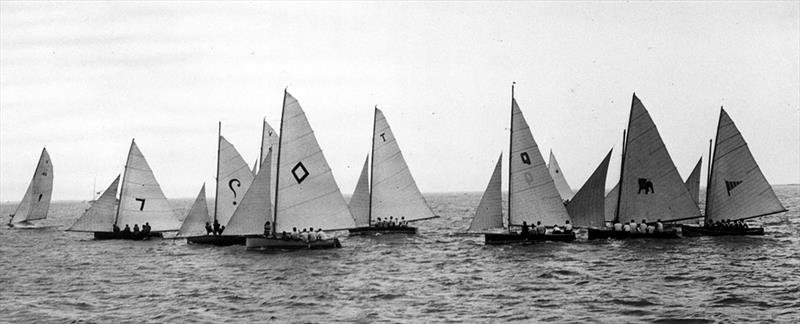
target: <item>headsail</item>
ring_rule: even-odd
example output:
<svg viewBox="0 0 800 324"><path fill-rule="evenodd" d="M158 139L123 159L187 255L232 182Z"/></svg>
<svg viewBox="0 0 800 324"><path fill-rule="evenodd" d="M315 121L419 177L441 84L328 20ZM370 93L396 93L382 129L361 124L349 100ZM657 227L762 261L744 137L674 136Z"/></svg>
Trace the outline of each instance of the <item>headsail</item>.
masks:
<svg viewBox="0 0 800 324"><path fill-rule="evenodd" d="M43 219L47 217L50 204L53 184L53 169L49 155L45 148L43 148L40 158L31 181L22 200L18 206L14 214L13 222L19 222Z"/></svg>
<svg viewBox="0 0 800 324"><path fill-rule="evenodd" d="M570 200L574 195L574 193L568 184L562 170L559 165L557 161L555 156L551 149L550 153L548 167L549 172L562 199L563 200Z"/></svg>
<svg viewBox="0 0 800 324"><path fill-rule="evenodd" d="M477 208L475 215L467 231L470 232L478 232L503 227L502 210L501 175L502 153L497 162L489 182Z"/></svg>
<svg viewBox="0 0 800 324"><path fill-rule="evenodd" d="M685 182L685 185L695 203L698 204L699 200L700 190L699 192L700 184L700 176L701 174L702 156L698 161L693 170Z"/></svg>
<svg viewBox="0 0 800 324"><path fill-rule="evenodd" d="M611 155L611 150L573 198L567 205L567 210L574 223L574 226L583 227L603 227L605 223L605 186L608 167Z"/></svg>
<svg viewBox="0 0 800 324"><path fill-rule="evenodd" d="M613 222L616 216L616 211L618 202L619 194L619 183L617 183L612 189L611 191L607 193L605 197L604 208L605 220L609 222Z"/></svg>
<svg viewBox="0 0 800 324"><path fill-rule="evenodd" d="M419 190L404 158L397 141L385 117L380 109L375 108L373 143L373 154L371 188L372 201L371 206L371 219L387 219L391 217L397 218L404 217L406 221L413 221L436 217Z"/></svg>
<svg viewBox="0 0 800 324"><path fill-rule="evenodd" d="M184 220L177 234L178 237L184 237L199 236L207 234L205 227L206 223L212 222L207 206L206 199L205 184L203 184L199 193L190 210Z"/></svg>
<svg viewBox="0 0 800 324"><path fill-rule="evenodd" d="M266 120L263 120L262 129L261 155L259 162L263 162L267 154L271 149L273 152L271 161L272 169L270 176L271 180L270 188L275 188L277 167L277 154L279 139L279 135ZM274 195L270 200L274 205Z"/></svg>
<svg viewBox="0 0 800 324"><path fill-rule="evenodd" d="M225 225L227 224L250 185L253 180L254 175L248 165L233 145L222 136L219 136L218 170L216 183L215 218L220 224Z"/></svg>
<svg viewBox="0 0 800 324"><path fill-rule="evenodd" d="M652 222L657 220L670 221L700 217L700 211L685 186L663 142L657 129L648 112L641 102L634 94L633 96L623 164L621 184L621 193L618 214L618 218L620 222L638 221L644 219Z"/></svg>
<svg viewBox="0 0 800 324"><path fill-rule="evenodd" d="M116 196L120 178L119 174L115 179L96 201L93 203L71 227L67 229L68 231L89 232L112 232L117 208L117 201Z"/></svg>
<svg viewBox="0 0 800 324"><path fill-rule="evenodd" d="M369 156L366 157L359 179L349 202L349 208L357 227L369 226L370 221L369 216L370 203L369 180L368 170Z"/></svg>
<svg viewBox="0 0 800 324"><path fill-rule="evenodd" d="M272 210L270 201L271 191L270 189L271 161L272 152L269 149L267 154L262 162L263 166L241 200L241 204L236 210L228 223L224 232L225 235L242 235L263 234L266 221L272 221Z"/></svg>
<svg viewBox="0 0 800 324"><path fill-rule="evenodd" d="M706 219L714 221L724 219L730 219L734 220L750 218L783 212L785 209L761 171L746 143L738 129L725 110L721 108L709 184L706 208Z"/></svg>
<svg viewBox="0 0 800 324"><path fill-rule="evenodd" d="M558 224L563 224L570 219L539 150L538 146L533 137L529 127L515 99L512 96L511 146L509 186L510 225L521 226L523 221L531 225L540 220L543 225L550 226Z"/></svg>
<svg viewBox="0 0 800 324"><path fill-rule="evenodd" d="M355 224L344 199L304 112L298 101L285 91L279 150L279 163L275 209L275 224L276 232L291 231L293 227L302 228L312 227L327 230L335 230L353 228Z"/></svg>
<svg viewBox="0 0 800 324"><path fill-rule="evenodd" d="M115 224L121 227L128 225L132 227L135 223L141 226L148 221L153 232L166 231L175 231L180 228L180 224L159 185L150 167L136 144L132 140L121 188L120 203Z"/></svg>

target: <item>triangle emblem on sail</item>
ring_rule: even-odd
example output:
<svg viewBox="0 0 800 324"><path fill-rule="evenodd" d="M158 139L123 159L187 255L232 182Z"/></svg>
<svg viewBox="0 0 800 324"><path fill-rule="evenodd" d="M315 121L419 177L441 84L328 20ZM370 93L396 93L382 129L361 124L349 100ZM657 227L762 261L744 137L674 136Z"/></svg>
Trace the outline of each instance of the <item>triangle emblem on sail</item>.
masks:
<svg viewBox="0 0 800 324"><path fill-rule="evenodd" d="M730 192L740 184L744 181L731 181L725 180L726 189L728 194L728 196L730 196Z"/></svg>

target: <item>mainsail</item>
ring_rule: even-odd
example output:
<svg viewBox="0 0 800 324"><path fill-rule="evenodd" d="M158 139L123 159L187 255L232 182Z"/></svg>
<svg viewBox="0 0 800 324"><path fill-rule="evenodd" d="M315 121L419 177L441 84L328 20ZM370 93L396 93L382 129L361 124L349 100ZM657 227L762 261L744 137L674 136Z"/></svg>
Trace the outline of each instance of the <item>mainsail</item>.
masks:
<svg viewBox="0 0 800 324"><path fill-rule="evenodd" d="M413 221L427 219L436 217L419 190L404 158L397 141L385 117L380 109L375 108L374 122L371 188L371 219L380 218L384 219L404 217L406 221Z"/></svg>
<svg viewBox="0 0 800 324"><path fill-rule="evenodd" d="M22 200L18 206L14 214L13 222L19 222L43 219L47 217L50 204L53 185L53 169L48 152L43 148L36 168L31 181Z"/></svg>
<svg viewBox="0 0 800 324"><path fill-rule="evenodd" d="M353 228L355 224L344 199L302 108L297 100L285 91L281 126L277 188L275 203L275 232L291 231L293 227L302 228L312 227L327 230L335 230Z"/></svg>
<svg viewBox="0 0 800 324"><path fill-rule="evenodd" d="M604 208L605 220L609 222L613 222L616 216L616 213L619 195L619 182L612 189L612 190L606 194L605 199L605 204Z"/></svg>
<svg viewBox="0 0 800 324"><path fill-rule="evenodd" d="M685 186L663 142L657 129L648 112L641 102L634 94L632 101L621 179L619 210L617 219L621 222L638 221L644 219L651 221L673 221L700 217L700 211Z"/></svg>
<svg viewBox="0 0 800 324"><path fill-rule="evenodd" d="M277 152L279 140L279 135L264 118L262 126L262 138L259 163L263 161L270 150ZM277 153L273 154L272 155L271 164L272 168L270 178L271 179L270 188L275 188L277 167ZM274 204L274 197L270 197L270 201Z"/></svg>
<svg viewBox="0 0 800 324"><path fill-rule="evenodd" d="M116 196L120 178L119 174L115 179L102 194L82 215L67 231L90 232L111 232L113 228L117 206L117 201Z"/></svg>
<svg viewBox="0 0 800 324"><path fill-rule="evenodd" d="M369 160L369 156L366 157L359 179L349 202L349 208L357 227L362 227L369 226L370 220L369 218L370 202L368 166Z"/></svg>
<svg viewBox="0 0 800 324"><path fill-rule="evenodd" d="M574 193L568 184L562 170L559 165L557 161L555 156L551 149L550 153L548 167L549 172L562 199L563 200L570 200L574 195Z"/></svg>
<svg viewBox="0 0 800 324"><path fill-rule="evenodd" d="M166 231L174 231L179 229L180 224L162 191L151 169L136 144L132 141L129 152L121 187L120 203L118 208L116 224L121 227L128 225L132 227L137 223L140 227L149 222L153 232Z"/></svg>
<svg viewBox="0 0 800 324"><path fill-rule="evenodd" d="M702 156L698 161L693 170L685 182L685 185L695 203L698 204L699 200L700 190L699 192L700 184L700 176L701 174Z"/></svg>
<svg viewBox="0 0 800 324"><path fill-rule="evenodd" d="M509 189L509 226L520 226L524 221L531 226L540 220L543 225L550 226L558 224L563 224L570 219L560 196L527 123L516 101L512 95L511 135Z"/></svg>
<svg viewBox="0 0 800 324"><path fill-rule="evenodd" d="M583 227L603 227L605 223L605 199L604 195L607 172L611 154L610 150L607 155L581 188L570 201L566 207L568 212L574 223L574 226Z"/></svg>
<svg viewBox="0 0 800 324"><path fill-rule="evenodd" d="M263 229L266 221L271 220L272 214L270 199L271 193L270 189L271 161L272 152L269 150L262 163L263 166L241 200L241 204L236 210L228 223L224 232L225 235L245 235L260 234L264 233Z"/></svg>
<svg viewBox="0 0 800 324"><path fill-rule="evenodd" d="M205 184L203 184L200 191L189 212L183 222L177 234L178 237L186 237L206 235L207 233L205 226L212 221L207 206L206 199Z"/></svg>
<svg viewBox="0 0 800 324"><path fill-rule="evenodd" d="M725 110L721 108L719 120L707 194L706 219L713 221L727 219L738 220L768 215L786 211L761 171L746 143L738 129Z"/></svg>
<svg viewBox="0 0 800 324"><path fill-rule="evenodd" d="M501 179L501 169L502 153L497 162L489 182L477 208L475 215L467 232L478 232L503 227L502 212Z"/></svg>

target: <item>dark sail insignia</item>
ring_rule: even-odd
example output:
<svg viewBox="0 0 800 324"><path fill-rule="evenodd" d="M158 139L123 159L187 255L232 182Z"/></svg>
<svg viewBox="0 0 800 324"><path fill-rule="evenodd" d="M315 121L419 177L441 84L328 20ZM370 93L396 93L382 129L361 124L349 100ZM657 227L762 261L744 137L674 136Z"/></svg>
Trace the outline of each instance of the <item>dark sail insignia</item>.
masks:
<svg viewBox="0 0 800 324"><path fill-rule="evenodd" d="M530 165L531 163L530 158L527 152L522 152L520 155L521 159L524 164Z"/></svg>
<svg viewBox="0 0 800 324"><path fill-rule="evenodd" d="M140 209L138 210L143 211L143 207L144 209L146 199L142 198L135 198L135 201L137 201L141 203L140 205Z"/></svg>
<svg viewBox="0 0 800 324"><path fill-rule="evenodd" d="M305 167L302 163L303 162L299 162L292 168L291 172L298 184L302 183L307 177L309 173ZM302 172L297 172L300 171Z"/></svg>
<svg viewBox="0 0 800 324"><path fill-rule="evenodd" d="M741 181L731 181L725 180L725 183L728 196L730 196L730 194L731 190L732 190L740 184L743 182Z"/></svg>
<svg viewBox="0 0 800 324"><path fill-rule="evenodd" d="M638 184L639 188L637 194L641 194L644 190L644 194L655 193L654 188L653 182L645 178L639 178L638 180Z"/></svg>

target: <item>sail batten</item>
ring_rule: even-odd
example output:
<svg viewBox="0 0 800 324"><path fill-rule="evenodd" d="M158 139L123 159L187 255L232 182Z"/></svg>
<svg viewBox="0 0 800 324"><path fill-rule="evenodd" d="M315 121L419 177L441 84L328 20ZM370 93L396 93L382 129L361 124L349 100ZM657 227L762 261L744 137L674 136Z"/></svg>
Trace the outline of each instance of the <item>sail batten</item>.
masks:
<svg viewBox="0 0 800 324"><path fill-rule="evenodd" d="M563 171L560 167L554 154L551 149L549 158L548 169L550 174L553 179L557 189L563 201L564 200L570 200L575 194L570 187L566 180L565 176L563 175Z"/></svg>
<svg viewBox="0 0 800 324"><path fill-rule="evenodd" d="M185 237L198 236L207 234L205 227L206 223L210 223L212 221L207 206L206 199L205 184L203 184L199 193L183 222L177 234L177 237Z"/></svg>
<svg viewBox="0 0 800 324"><path fill-rule="evenodd" d="M117 208L117 201L116 196L120 180L119 174L105 191L91 205L67 231L86 232L112 232L113 228L115 215Z"/></svg>
<svg viewBox="0 0 800 324"><path fill-rule="evenodd" d="M501 174L502 153L497 162L486 189L476 210L475 215L467 231L470 232L478 232L503 227L502 210Z"/></svg>
<svg viewBox="0 0 800 324"><path fill-rule="evenodd" d="M600 164L575 195L566 206L570 216L574 222L574 226L583 227L603 227L605 223L605 182L609 163L612 152L610 150Z"/></svg>
<svg viewBox="0 0 800 324"><path fill-rule="evenodd" d="M369 185L369 155L365 159L359 179L349 202L349 208L357 227L361 227L368 226L370 222L370 208L369 204L370 200Z"/></svg>
<svg viewBox="0 0 800 324"><path fill-rule="evenodd" d="M45 148L43 148L36 168L24 196L14 213L13 223L19 222L37 220L46 218L48 213L52 194L53 184L53 169L49 154Z"/></svg>

